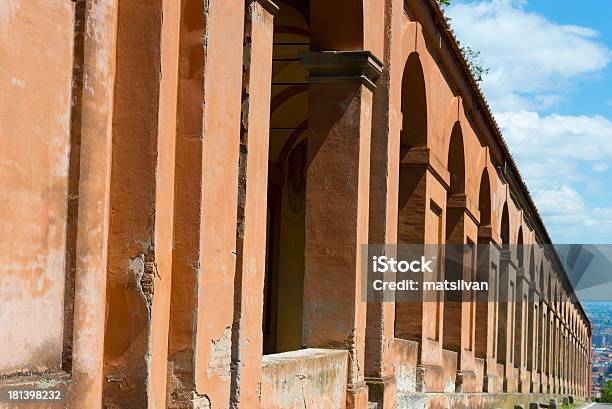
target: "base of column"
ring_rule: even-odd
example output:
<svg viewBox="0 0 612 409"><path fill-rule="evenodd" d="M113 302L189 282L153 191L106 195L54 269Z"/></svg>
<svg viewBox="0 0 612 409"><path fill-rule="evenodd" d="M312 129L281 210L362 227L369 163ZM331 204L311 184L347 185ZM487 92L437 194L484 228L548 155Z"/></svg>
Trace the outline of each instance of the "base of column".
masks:
<svg viewBox="0 0 612 409"><path fill-rule="evenodd" d="M368 385L364 382L362 382L347 389L347 409L368 409Z"/></svg>
<svg viewBox="0 0 612 409"><path fill-rule="evenodd" d="M375 404L377 409L395 409L397 405L396 397L397 393L396 379L394 374L393 374L382 377L366 377L365 381L368 387L368 399L369 403Z"/></svg>
<svg viewBox="0 0 612 409"><path fill-rule="evenodd" d="M478 384L477 376L474 371L468 370L459 370L456 375L455 390L456 393L467 393L482 392L481 387L483 386Z"/></svg>
<svg viewBox="0 0 612 409"><path fill-rule="evenodd" d="M495 393L499 392L501 388L499 386L499 380L498 376L491 374L487 374L484 376L483 385L483 393Z"/></svg>
<svg viewBox="0 0 612 409"><path fill-rule="evenodd" d="M417 365L416 380L416 393L423 393L440 392L453 393L455 388L456 374L454 371L452 374L446 373L442 367L431 365Z"/></svg>

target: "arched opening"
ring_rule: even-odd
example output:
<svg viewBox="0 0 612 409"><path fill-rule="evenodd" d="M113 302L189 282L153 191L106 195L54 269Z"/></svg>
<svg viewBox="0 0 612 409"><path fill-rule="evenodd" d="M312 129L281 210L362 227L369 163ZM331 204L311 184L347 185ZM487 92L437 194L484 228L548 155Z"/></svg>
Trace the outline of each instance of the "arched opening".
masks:
<svg viewBox="0 0 612 409"><path fill-rule="evenodd" d="M446 217L445 266L444 279L454 283L464 278L464 268L467 264L465 246L464 222L466 201L465 194L465 163L462 131L458 121L452 129L448 153L448 170L450 174L450 186L447 192ZM460 291L450 293L446 292L443 313L443 348L459 352L461 348L461 331L471 330L471 328L465 329L461 326L463 293Z"/></svg>
<svg viewBox="0 0 612 409"><path fill-rule="evenodd" d="M424 77L418 54L412 53L408 58L404 71L402 85L402 124L400 144L400 160L398 206L398 223L397 240L398 244L414 244L423 245L425 241L425 227L434 229L438 241L441 242L442 218L440 208L427 201L426 186L426 166L410 166L407 162L415 148L425 148L427 144L427 106ZM395 328L395 337L420 341L424 335L437 340L437 322L424 330L423 319L424 305L420 302L403 302L399 299L396 303ZM428 214L423 213L422 209L427 209ZM431 218L433 223L425 223Z"/></svg>
<svg viewBox="0 0 612 409"><path fill-rule="evenodd" d="M407 149L418 147L423 148L427 146L427 112L425 82L422 67L417 53L412 53L408 59L404 70L402 82L402 96L401 109L403 118L400 139L402 148Z"/></svg>
<svg viewBox="0 0 612 409"><path fill-rule="evenodd" d="M479 195L479 204L478 206L480 214L480 227L487 227L491 225L491 192L490 181L488 171L485 167L482 173L480 184Z"/></svg>
<svg viewBox="0 0 612 409"><path fill-rule="evenodd" d="M522 225L519 229L516 242L517 269L516 280L516 300L513 307L514 320L514 324L512 328L514 343L514 361L515 367L520 368L524 366L526 362L525 349L526 345L524 332L526 320L527 304L527 293L524 289L524 253L523 232Z"/></svg>
<svg viewBox="0 0 612 409"><path fill-rule="evenodd" d="M539 292L540 296L539 309L540 307L539 316L538 330L537 343L537 370L543 373L543 367L545 352L545 339L546 315L544 311L543 304L542 300L544 296L544 269L543 258L540 262L539 271Z"/></svg>
<svg viewBox="0 0 612 409"><path fill-rule="evenodd" d="M518 268L523 268L524 266L524 252L523 233L522 226L521 226L518 233L517 240L517 249L516 249Z"/></svg>
<svg viewBox="0 0 612 409"><path fill-rule="evenodd" d="M476 306L476 323L481 323L475 327L475 356L484 359L487 357L487 341L489 334L489 311L492 306L489 300L493 299L490 294L495 294L496 289L494 273L491 274L490 252L491 230L491 191L488 170L485 168L482 173L479 191L479 201L478 206L480 214L480 219L478 239L478 262L477 271L478 277L477 281L484 281L488 282L490 286L490 290L485 293L480 291Z"/></svg>
<svg viewBox="0 0 612 409"><path fill-rule="evenodd" d="M503 208L501 222L500 234L502 243L502 247L504 250L508 250L510 233L509 230L509 217L508 206L506 202Z"/></svg>
<svg viewBox="0 0 612 409"><path fill-rule="evenodd" d="M536 301L534 292L529 290L528 325L527 368L530 371L534 370L537 357L535 346L538 338L538 330L539 308L538 302ZM530 244L530 250L528 268L529 283L533 284L535 290L535 280L536 274L534 246Z"/></svg>
<svg viewBox="0 0 612 409"><path fill-rule="evenodd" d="M498 308L497 339L497 359L499 363L505 364L512 361L511 352L508 348L509 345L508 336L511 340L511 331L514 325L511 325L508 329L508 322L513 323L512 313L514 309L509 307L514 301L514 283L508 279L509 262L506 255L502 253L502 257L500 261L500 278ZM502 244L502 250L507 253L509 249L509 238L510 236L508 204L506 202L503 207L500 230L500 236Z"/></svg>
<svg viewBox="0 0 612 409"><path fill-rule="evenodd" d="M279 8L274 20L272 75L270 113L270 137L269 144L266 261L264 288L263 332L263 353L268 354L300 349L302 344L302 326L304 279L306 166L308 120L308 87L305 70L299 59L299 53L310 51L309 0L282 0L276 2Z"/></svg>

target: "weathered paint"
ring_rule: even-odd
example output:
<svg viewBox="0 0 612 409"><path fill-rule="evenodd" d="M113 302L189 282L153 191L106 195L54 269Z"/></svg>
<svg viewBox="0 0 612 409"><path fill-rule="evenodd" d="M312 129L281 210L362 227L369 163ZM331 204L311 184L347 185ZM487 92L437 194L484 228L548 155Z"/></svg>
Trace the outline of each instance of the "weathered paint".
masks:
<svg viewBox="0 0 612 409"><path fill-rule="evenodd" d="M2 14L0 18L0 58L3 62L0 67L0 187L0 230L5 238L0 243L0 328L9 329L0 347L0 375L32 371L39 372L60 370L62 363L66 242L70 139L74 3L58 0L52 1L13 1L1 4ZM13 39L28 39L28 48ZM46 67L45 75L41 75L40 67ZM48 48L49 43L57 45Z"/></svg>
<svg viewBox="0 0 612 409"><path fill-rule="evenodd" d="M125 0L47 1L3 0L0 9L0 128L3 139L0 154L0 227L14 239L0 243L0 325L11 330L0 351L0 385L39 385L59 382L69 390L68 408L101 407L104 384L106 407L298 407L311 403L318 407L421 407L429 408L506 406L568 393L589 397L590 325L578 304L567 302L567 285L554 257L537 247L534 256L499 250L502 241L533 244L549 239L508 153L433 0L311 1L309 9L298 1L279 1L279 18L271 20L271 1L161 0L146 3ZM487 242L497 249L488 254L489 278L509 270L504 289L513 283L520 298L530 300L529 309L504 305L445 307L443 303L365 305L361 298L359 245L368 241L383 243L416 240L420 243ZM280 211L277 314L276 351L312 346L339 350L302 350L262 357L262 313L266 242L265 209ZM310 85L299 53L324 49L381 58L385 69L378 80L368 72L344 72L346 60L336 59L326 66L310 64ZM14 373L28 369L51 370L40 380ZM273 205L266 199L266 181L280 188ZM39 316L44 307L44 319L17 325L15 317ZM530 277L525 267L534 259L543 277ZM484 180L488 180L488 210L480 202ZM542 355L535 358L533 345L543 345ZM460 223L447 227L447 213ZM411 145L410 133L423 132ZM539 321L529 314L538 305ZM453 134L461 136L460 144L450 142ZM454 191L459 174L462 191Z"/></svg>
<svg viewBox="0 0 612 409"><path fill-rule="evenodd" d="M342 409L346 407L346 374L348 362L348 355L346 351L338 351L322 349L303 349L303 350L264 356L263 361L261 394L262 398L262 407L268 409L299 409L303 408Z"/></svg>

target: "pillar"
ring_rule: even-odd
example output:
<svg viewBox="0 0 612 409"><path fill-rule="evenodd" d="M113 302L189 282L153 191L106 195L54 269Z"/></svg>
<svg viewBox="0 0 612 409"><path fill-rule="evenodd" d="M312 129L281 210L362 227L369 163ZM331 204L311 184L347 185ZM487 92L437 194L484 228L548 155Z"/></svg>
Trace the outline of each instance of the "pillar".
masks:
<svg viewBox="0 0 612 409"><path fill-rule="evenodd" d="M540 382L538 378L539 376L538 355L539 319L540 321L539 300L539 293L536 282L529 282L529 289L527 341L527 369L529 372L529 385L528 392L536 393Z"/></svg>
<svg viewBox="0 0 612 409"><path fill-rule="evenodd" d="M436 257L439 261L443 260L445 213L443 209L450 183L450 174L443 166L439 166L440 161L429 148L402 148L400 156L400 181L406 180L408 185L400 185L399 194L398 223L398 245L409 244L411 251L416 251L415 245L420 244L427 257ZM442 372L443 365L442 340L444 299L443 292L422 293L425 302L403 301L396 301L395 310L395 337L419 342L420 346L417 367L417 391L443 392L447 389ZM443 281L443 262L438 262L432 273L427 272L413 276L418 281Z"/></svg>
<svg viewBox="0 0 612 409"><path fill-rule="evenodd" d="M109 232L107 301L108 305L106 320L104 406L154 407L162 405L166 402L167 354L173 238L174 170L178 51L179 3L159 0L155 2L121 2L118 13L117 61L113 123L113 140L110 201L112 216Z"/></svg>
<svg viewBox="0 0 612 409"><path fill-rule="evenodd" d="M366 305L362 299L361 286L363 281L361 245L368 241L368 226L370 151L372 96L375 82L382 70L382 63L368 51L350 52L323 51L302 54L301 58L309 73L309 126L306 191L304 301L302 342L304 346L343 349L349 350L347 406L351 408L367 408L368 393L363 374L365 349Z"/></svg>
<svg viewBox="0 0 612 409"><path fill-rule="evenodd" d="M400 29L403 6L402 1L394 0L387 3L390 8L385 14L386 25L392 28L385 33L384 66L373 95L373 110L369 197L369 218L368 235L370 244L397 244L397 215L399 187L399 170L401 101L402 61ZM394 336L395 310L394 302L379 300L368 300L365 348L365 375L369 390L370 401L378 403L382 409L395 407L396 390L395 379L389 345Z"/></svg>
<svg viewBox="0 0 612 409"><path fill-rule="evenodd" d="M237 1L206 1L182 0L179 42L179 69L178 88L174 228L175 240L173 259L170 332L168 347L169 408L228 407L230 400L231 370L231 349L234 302L234 286L236 254L236 232L241 115L245 3Z"/></svg>
<svg viewBox="0 0 612 409"><path fill-rule="evenodd" d="M464 291L456 294L449 292L444 299L443 342L443 348L458 352L456 387L456 392L481 392L481 385L477 385L474 358L475 344L475 309L474 292ZM477 247L470 238L477 238L478 234L477 218L468 197L464 194L453 194L448 196L446 207L447 227L451 227L452 231L446 231L447 242L445 246L446 256L445 275L444 279L450 281L463 280L467 282L474 282L477 269ZM446 342L447 333L449 342ZM453 222L449 223L449 217Z"/></svg>
<svg viewBox="0 0 612 409"><path fill-rule="evenodd" d="M479 292L476 306L475 351L476 356L485 360L485 369L483 385L483 392L493 393L500 392L502 388L503 374L498 374L497 359L497 327L499 296L499 281L500 249L498 244L493 240L490 226L480 226L478 232L478 260L476 281L485 281L489 283L489 291L483 291Z"/></svg>
<svg viewBox="0 0 612 409"><path fill-rule="evenodd" d="M106 302L106 281L109 210L113 99L117 14L117 0L94 0L85 3L83 13L83 60L82 77L76 81L82 81L79 131L80 135L80 165L78 185L78 226L75 253L76 258L72 356L72 387L69 399L71 408L102 407L104 333Z"/></svg>
<svg viewBox="0 0 612 409"><path fill-rule="evenodd" d="M500 258L499 308L498 325L498 341L497 356L498 362L504 365L503 392L516 392L517 388L516 380L514 376L514 359L513 355L514 341L514 334L515 328L514 323L516 296L516 266L511 257L511 252L508 250L502 250Z"/></svg>
<svg viewBox="0 0 612 409"><path fill-rule="evenodd" d="M528 334L527 321L529 289L529 285L528 278L525 274L525 268L520 268L517 270L516 287L515 318L514 341L514 365L517 370L518 379L517 380L517 391L524 393L529 391L529 381L526 372L526 367L527 357L526 357ZM523 243L516 246L524 247Z"/></svg>
<svg viewBox="0 0 612 409"><path fill-rule="evenodd" d="M263 336L262 332L264 281L265 273L268 163L273 33L273 16L279 8L269 0L257 0L247 4L245 24L245 64L243 76L243 102L239 178L237 243L236 279L234 319L232 331L232 379L230 408L244 407L255 408L261 407L259 394L262 370Z"/></svg>

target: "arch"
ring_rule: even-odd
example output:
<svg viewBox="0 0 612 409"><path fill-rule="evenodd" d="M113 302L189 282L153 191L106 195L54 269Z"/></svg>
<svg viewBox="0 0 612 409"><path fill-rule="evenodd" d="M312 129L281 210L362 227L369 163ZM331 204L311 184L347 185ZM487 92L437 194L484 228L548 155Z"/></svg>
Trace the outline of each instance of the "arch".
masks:
<svg viewBox="0 0 612 409"><path fill-rule="evenodd" d="M501 239L502 243L502 247L507 250L509 245L509 234L510 236L509 227L509 215L507 202L503 206L502 214L500 230Z"/></svg>
<svg viewBox="0 0 612 409"><path fill-rule="evenodd" d="M413 51L408 58L403 73L401 99L402 125L400 136L400 141L402 148L427 147L427 101L424 74L423 69L418 54Z"/></svg>
<svg viewBox="0 0 612 409"><path fill-rule="evenodd" d="M534 245L530 245L529 264L529 276L530 282L535 284L536 282L536 271L535 262Z"/></svg>
<svg viewBox="0 0 612 409"><path fill-rule="evenodd" d="M465 193L465 160L463 138L461 127L459 122L456 122L453 127L449 144L448 155L448 163L447 167L451 177L449 193L451 195Z"/></svg>
<svg viewBox="0 0 612 409"><path fill-rule="evenodd" d="M490 233L491 217L491 193L490 182L487 168L485 167L482 172L479 190L479 201L478 206L480 214L480 219L478 237L479 246L478 247L478 262L477 269L478 281L486 281L492 283L492 279L495 280L490 274L490 249L488 245L491 239ZM475 329L475 356L483 359L487 359L487 342L489 323L489 303L490 295L485 298L480 298L476 304L476 323L488 323L484 325L477 325ZM481 227L487 228L481 237ZM494 295L494 292L489 293Z"/></svg>
<svg viewBox="0 0 612 409"><path fill-rule="evenodd" d="M300 349L302 333L304 278L305 188L308 124L308 88L306 75L299 59L298 51L302 45L310 43L310 6L308 0L281 0L276 2L279 8L274 18L269 135L266 234L266 256L263 297L263 353L268 354ZM287 58L288 51L292 58Z"/></svg>
<svg viewBox="0 0 612 409"><path fill-rule="evenodd" d="M479 196L479 204L478 206L480 214L480 226L491 226L491 193L490 180L487 167L486 166L483 170L480 183Z"/></svg>
<svg viewBox="0 0 612 409"><path fill-rule="evenodd" d="M507 278L508 272L508 261L500 261L500 280L505 279L502 286L500 282L500 301L498 305L497 340L497 357L498 363L506 364L512 362L510 346L508 344L507 339L512 337L510 330L507 325L507 321L512 321L511 311L509 309L509 304L514 301L514 287L510 286ZM502 249L507 252L509 249L509 218L508 205L506 201L503 207L501 220L500 233L502 245ZM502 302L502 297L506 297L503 301Z"/></svg>
<svg viewBox="0 0 612 409"><path fill-rule="evenodd" d="M397 244L425 244L425 228L434 228L442 233L442 214L426 200L427 196L427 167L400 166L399 173ZM400 156L404 156L413 148L425 148L427 144L427 103L423 70L417 53L413 53L408 56L403 75L401 94L402 126L400 133ZM410 302L396 302L395 337L420 341L424 336L437 337L437 333L431 334L423 334L428 330L423 328L424 313L422 304ZM429 208L441 227L437 228L426 224L425 215L421 209ZM438 241L442 242L443 237L438 237Z"/></svg>
<svg viewBox="0 0 612 409"><path fill-rule="evenodd" d="M450 176L450 186L447 193L446 230L445 263L445 280L453 282L464 278L464 267L467 256L465 246L465 228L464 224L465 214L465 162L463 144L463 138L459 122L456 122L452 130L449 144L447 165ZM461 347L462 331L469 331L461 325L462 319L462 294L451 294L446 294L443 312L443 348L461 353Z"/></svg>
<svg viewBox="0 0 612 409"><path fill-rule="evenodd" d="M517 250L518 268L523 268L524 266L524 243L522 226L520 226L519 229L517 239Z"/></svg>
<svg viewBox="0 0 612 409"><path fill-rule="evenodd" d="M529 302L527 307L528 309L528 318L527 329L528 333L527 342L527 367L530 372L535 368L537 361L537 346L538 336L539 306L533 294L530 290L528 295ZM530 283L535 283L536 272L535 271L534 246L530 244L529 260L528 264L529 272L529 277Z"/></svg>

